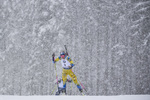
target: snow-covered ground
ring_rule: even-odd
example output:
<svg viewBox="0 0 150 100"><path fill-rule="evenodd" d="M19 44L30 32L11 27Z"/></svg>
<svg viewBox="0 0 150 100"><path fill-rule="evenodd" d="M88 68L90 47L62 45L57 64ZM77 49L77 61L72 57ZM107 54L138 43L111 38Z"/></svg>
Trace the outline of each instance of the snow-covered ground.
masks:
<svg viewBox="0 0 150 100"><path fill-rule="evenodd" d="M119 96L0 96L0 100L55 100L53 99L58 100L150 100L150 95L123 95Z"/></svg>
<svg viewBox="0 0 150 100"><path fill-rule="evenodd" d="M0 95L46 95L44 96L23 97L9 96L0 96L0 100L6 100L30 99L34 100L41 99L46 99L57 98L54 96L45 96L53 93L54 95L57 90L55 89L56 75L57 73L58 79L62 78L62 66L60 61L56 63L56 70L52 61L52 54L55 53L55 59L60 56L60 51L65 50L64 45L66 45L70 57L74 63L73 71L77 77L80 84L81 82L87 91L86 95L96 96L96 95L101 97L82 97L80 98L91 99L96 98L101 99L105 98L104 95L133 95L137 94L142 95L150 95L150 27L150 0L0 0ZM67 91L68 95L80 95L79 91L74 83L67 83ZM109 96L108 99L118 98L119 99L130 98L133 100L134 96L119 96L113 97ZM79 97L57 97L60 98L77 98ZM141 98L144 96L138 96L137 99L146 100Z"/></svg>

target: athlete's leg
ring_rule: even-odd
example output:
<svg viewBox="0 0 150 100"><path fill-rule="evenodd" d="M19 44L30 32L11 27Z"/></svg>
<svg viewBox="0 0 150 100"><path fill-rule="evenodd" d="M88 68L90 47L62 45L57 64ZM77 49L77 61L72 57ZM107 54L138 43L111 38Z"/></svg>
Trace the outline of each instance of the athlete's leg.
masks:
<svg viewBox="0 0 150 100"><path fill-rule="evenodd" d="M66 87L67 75L69 74L67 72L64 68L62 72L62 75L63 85L65 89Z"/></svg>
<svg viewBox="0 0 150 100"><path fill-rule="evenodd" d="M82 89L77 80L77 78L75 74L74 74L72 70L69 70L69 75L72 79L75 84L76 84L78 89L82 92Z"/></svg>

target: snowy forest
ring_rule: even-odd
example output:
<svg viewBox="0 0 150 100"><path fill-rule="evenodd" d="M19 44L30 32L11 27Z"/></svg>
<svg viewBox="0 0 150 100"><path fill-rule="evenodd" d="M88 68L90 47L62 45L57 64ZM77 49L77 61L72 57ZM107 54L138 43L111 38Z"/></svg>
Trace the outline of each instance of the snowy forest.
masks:
<svg viewBox="0 0 150 100"><path fill-rule="evenodd" d="M77 78L83 85L87 91L82 91L87 95L92 96L94 95L99 96L106 95L104 96L113 95L138 95L142 94L146 95L150 95L150 0L0 0L0 95L54 95L57 89L52 93L56 84L56 71L52 59L52 55L54 52L57 58L59 56L61 51L65 50L64 45L67 45L68 52L75 65L73 68L74 73L76 74ZM81 95L79 91L74 83L67 83L67 95ZM62 78L62 67L60 61L56 63L58 78Z"/></svg>

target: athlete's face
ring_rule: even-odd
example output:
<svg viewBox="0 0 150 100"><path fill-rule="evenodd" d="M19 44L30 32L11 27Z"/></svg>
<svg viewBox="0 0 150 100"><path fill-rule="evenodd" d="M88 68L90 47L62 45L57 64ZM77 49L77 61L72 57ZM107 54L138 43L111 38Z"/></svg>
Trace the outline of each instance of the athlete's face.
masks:
<svg viewBox="0 0 150 100"><path fill-rule="evenodd" d="M65 56L66 55L61 55L61 59L62 57L64 60Z"/></svg>

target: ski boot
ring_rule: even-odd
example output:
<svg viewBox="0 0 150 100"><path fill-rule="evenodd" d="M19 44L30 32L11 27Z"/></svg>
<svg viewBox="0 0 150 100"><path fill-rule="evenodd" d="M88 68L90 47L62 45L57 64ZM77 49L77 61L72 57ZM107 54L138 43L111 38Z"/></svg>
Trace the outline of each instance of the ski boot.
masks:
<svg viewBox="0 0 150 100"><path fill-rule="evenodd" d="M80 85L77 85L77 87L82 94L83 91Z"/></svg>
<svg viewBox="0 0 150 100"><path fill-rule="evenodd" d="M61 91L62 95L67 95L66 90L63 90Z"/></svg>
<svg viewBox="0 0 150 100"><path fill-rule="evenodd" d="M80 88L79 90L82 94L83 91L84 90Z"/></svg>
<svg viewBox="0 0 150 100"><path fill-rule="evenodd" d="M60 95L60 91L57 91L55 95Z"/></svg>

